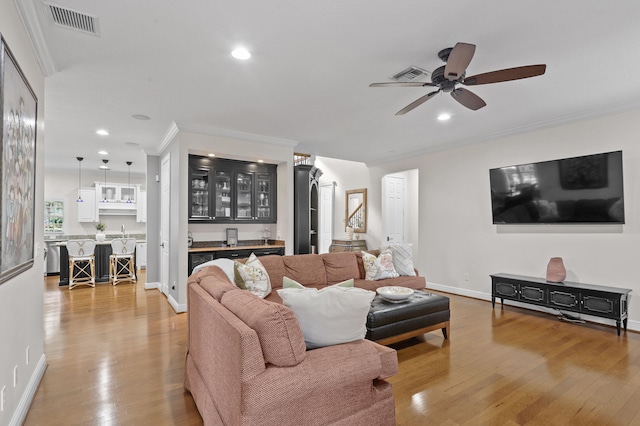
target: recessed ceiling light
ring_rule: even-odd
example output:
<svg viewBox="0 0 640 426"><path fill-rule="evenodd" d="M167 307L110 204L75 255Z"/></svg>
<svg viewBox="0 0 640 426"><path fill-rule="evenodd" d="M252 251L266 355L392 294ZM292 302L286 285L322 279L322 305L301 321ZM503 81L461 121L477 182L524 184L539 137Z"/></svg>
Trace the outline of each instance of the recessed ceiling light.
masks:
<svg viewBox="0 0 640 426"><path fill-rule="evenodd" d="M103 129L100 129L96 131L97 134L105 136L110 134L109 133L107 130Z"/></svg>
<svg viewBox="0 0 640 426"><path fill-rule="evenodd" d="M98 169L106 170L110 170L108 166L104 165L102 165L98 167L100 168Z"/></svg>
<svg viewBox="0 0 640 426"><path fill-rule="evenodd" d="M149 116L141 114L134 114L133 113L132 118L139 120L146 121L151 119Z"/></svg>
<svg viewBox="0 0 640 426"><path fill-rule="evenodd" d="M451 115L446 113L442 113L436 118L440 121L446 121L450 119L451 117Z"/></svg>
<svg viewBox="0 0 640 426"><path fill-rule="evenodd" d="M209 153L208 156L210 157L214 157L217 156L213 153Z"/></svg>
<svg viewBox="0 0 640 426"><path fill-rule="evenodd" d="M108 155L108 152L104 150L102 150L97 153L101 155L105 156L103 155Z"/></svg>
<svg viewBox="0 0 640 426"><path fill-rule="evenodd" d="M250 58L251 56L250 52L247 49L242 47L238 47L231 52L231 55L235 58L241 60L246 60Z"/></svg>
<svg viewBox="0 0 640 426"><path fill-rule="evenodd" d="M264 163L264 160L258 160L258 163Z"/></svg>

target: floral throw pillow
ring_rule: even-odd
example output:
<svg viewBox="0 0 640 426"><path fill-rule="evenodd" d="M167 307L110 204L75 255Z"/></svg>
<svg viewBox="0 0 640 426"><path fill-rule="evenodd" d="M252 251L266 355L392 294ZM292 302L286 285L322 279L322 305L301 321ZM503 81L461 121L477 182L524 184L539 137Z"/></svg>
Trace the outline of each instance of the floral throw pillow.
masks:
<svg viewBox="0 0 640 426"><path fill-rule="evenodd" d="M392 253L390 248L381 249L380 255L377 257L369 253L363 252L362 256L364 267L366 273L365 280L374 281L389 278L395 278L399 276L394 267Z"/></svg>
<svg viewBox="0 0 640 426"><path fill-rule="evenodd" d="M238 287L249 291L261 298L264 298L271 293L271 285L268 273L262 264L254 253L252 253L245 263L238 262L234 262L235 282Z"/></svg>

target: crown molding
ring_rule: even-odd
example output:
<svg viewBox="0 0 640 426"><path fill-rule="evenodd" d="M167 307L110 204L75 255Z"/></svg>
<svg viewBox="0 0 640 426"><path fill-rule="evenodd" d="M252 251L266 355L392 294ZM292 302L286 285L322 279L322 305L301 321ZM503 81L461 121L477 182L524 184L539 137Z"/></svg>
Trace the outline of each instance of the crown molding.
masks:
<svg viewBox="0 0 640 426"><path fill-rule="evenodd" d="M15 6L32 43L41 69L46 78L51 76L57 72L56 66L49 49L35 8L34 1L30 0L14 0Z"/></svg>
<svg viewBox="0 0 640 426"><path fill-rule="evenodd" d="M298 145L298 141L287 139L268 136L239 131L220 128L213 126L203 125L188 123L172 122L166 132L159 145L155 154L162 153L180 131L206 135L230 138L247 141L256 142L273 145L289 147L294 147Z"/></svg>

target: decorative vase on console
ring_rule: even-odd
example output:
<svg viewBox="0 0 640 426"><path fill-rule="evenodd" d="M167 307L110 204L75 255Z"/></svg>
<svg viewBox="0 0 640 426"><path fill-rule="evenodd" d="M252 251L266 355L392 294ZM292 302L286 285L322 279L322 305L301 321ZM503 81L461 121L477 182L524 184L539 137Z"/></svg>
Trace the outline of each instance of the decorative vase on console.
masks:
<svg viewBox="0 0 640 426"><path fill-rule="evenodd" d="M106 224L102 222L98 222L100 223L96 224L96 228L98 232L96 234L96 240L99 244L105 241L106 235L104 232L106 228Z"/></svg>
<svg viewBox="0 0 640 426"><path fill-rule="evenodd" d="M347 238L350 242L353 238L353 233L354 231L352 227L347 226L346 229Z"/></svg>
<svg viewBox="0 0 640 426"><path fill-rule="evenodd" d="M566 270L561 257L552 257L549 261L547 267L546 280L549 282L561 282L565 280L566 276Z"/></svg>

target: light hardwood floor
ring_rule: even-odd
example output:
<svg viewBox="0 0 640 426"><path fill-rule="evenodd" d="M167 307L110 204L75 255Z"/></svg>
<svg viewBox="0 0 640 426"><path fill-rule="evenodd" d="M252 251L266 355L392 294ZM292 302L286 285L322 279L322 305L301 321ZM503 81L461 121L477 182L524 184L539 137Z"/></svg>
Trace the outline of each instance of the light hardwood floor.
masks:
<svg viewBox="0 0 640 426"><path fill-rule="evenodd" d="M576 325L558 321L551 315L510 307L492 309L489 302L450 295L451 300L451 340L445 341L439 331L393 345L398 351L401 372L392 378L398 425L590 425L640 425L640 334L629 332L618 337L614 328L594 324ZM45 278L45 349L48 367L26 420L26 425L200 425L202 421L190 395L185 393L182 386L186 336L186 314L176 315L158 290L145 290L143 273L138 284L99 285L94 289L81 287L71 291L57 286L57 278Z"/></svg>

